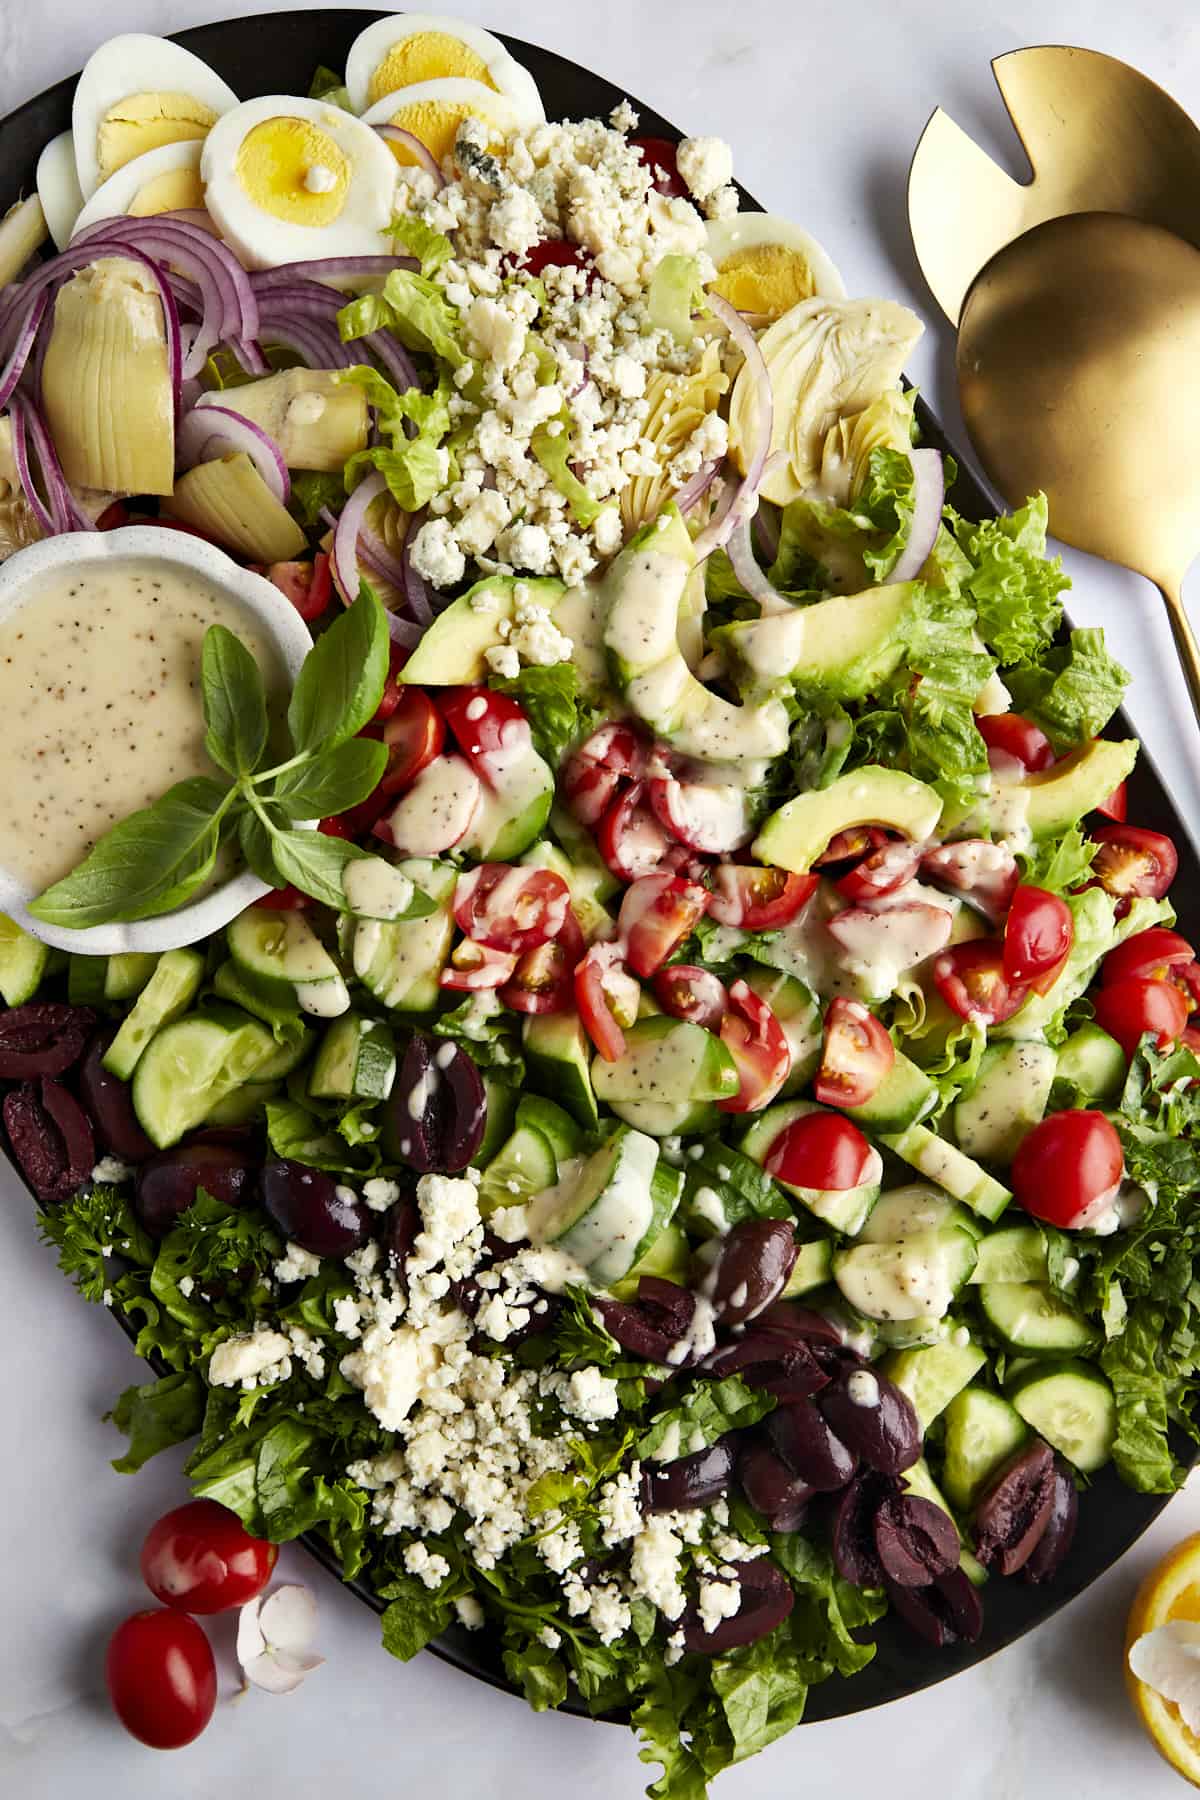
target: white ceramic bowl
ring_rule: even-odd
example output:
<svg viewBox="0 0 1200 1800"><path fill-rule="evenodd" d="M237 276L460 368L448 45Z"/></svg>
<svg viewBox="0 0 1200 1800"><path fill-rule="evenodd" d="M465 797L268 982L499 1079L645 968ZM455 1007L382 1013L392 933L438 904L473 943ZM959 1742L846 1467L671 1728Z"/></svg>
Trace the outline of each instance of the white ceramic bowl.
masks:
<svg viewBox="0 0 1200 1800"><path fill-rule="evenodd" d="M63 534L40 541L0 564L0 620L5 620L35 598L46 575L67 567L76 574L90 565L123 560L166 564L198 574L242 608L273 643L292 682L311 646L310 633L294 607L270 581L242 568L218 548L185 532L152 526ZM159 952L193 943L220 929L268 890L266 884L248 872L239 874L215 889L169 913L146 920L76 929L49 926L30 916L26 906L37 890L0 864L0 910L36 937L57 948L92 955L108 955L131 951Z"/></svg>

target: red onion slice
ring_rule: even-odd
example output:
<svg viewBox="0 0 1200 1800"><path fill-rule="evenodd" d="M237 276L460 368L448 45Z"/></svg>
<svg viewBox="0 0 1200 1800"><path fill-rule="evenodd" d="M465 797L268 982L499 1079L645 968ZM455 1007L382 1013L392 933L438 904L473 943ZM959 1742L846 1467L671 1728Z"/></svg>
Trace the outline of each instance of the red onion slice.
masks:
<svg viewBox="0 0 1200 1800"><path fill-rule="evenodd" d="M402 560L405 591L409 608L414 618L424 626L432 620L434 609L432 588L413 566L411 556L412 546L427 514L423 510L410 518L402 552Z"/></svg>
<svg viewBox="0 0 1200 1800"><path fill-rule="evenodd" d="M393 612L387 612L387 621L390 639L399 647L410 649L416 645L424 634L425 627L409 619L403 618Z"/></svg>
<svg viewBox="0 0 1200 1800"><path fill-rule="evenodd" d="M419 260L410 256L363 255L334 258L320 258L309 261L283 264L267 270L256 271L249 277L253 288L260 295L280 287L287 287L299 281L310 285L353 277L363 279L385 276L396 268L419 270ZM334 293L333 298L339 306L345 304L345 296Z"/></svg>
<svg viewBox="0 0 1200 1800"><path fill-rule="evenodd" d="M421 166L436 182L436 192L445 186L445 179L436 160L425 144L411 132L387 123L373 126L379 136L389 142L398 144L409 150Z"/></svg>
<svg viewBox="0 0 1200 1800"><path fill-rule="evenodd" d="M28 456L26 404L21 396L14 394L11 408L13 453L19 480L26 499L39 525L47 535L54 535L62 528L42 499L34 483Z"/></svg>
<svg viewBox="0 0 1200 1800"><path fill-rule="evenodd" d="M346 502L335 529L331 555L333 574L346 604L352 603L359 593L358 539L370 504L386 489L385 476L376 470L360 482Z"/></svg>
<svg viewBox="0 0 1200 1800"><path fill-rule="evenodd" d="M274 496L285 506L290 496L290 477L285 460L277 444L265 431L226 405L210 403L205 395L184 418L177 434L177 457L182 467L189 468L233 451L247 453ZM236 389L233 394L222 392L218 399L229 400L235 397Z"/></svg>
<svg viewBox="0 0 1200 1800"><path fill-rule="evenodd" d="M77 530L92 531L97 527L79 506L62 469L51 436L37 410L21 394L14 394L10 409L14 422L14 455L21 483L41 524L52 534ZM34 452L46 492L50 512L42 505L34 483L28 453L30 445Z"/></svg>
<svg viewBox="0 0 1200 1800"><path fill-rule="evenodd" d="M941 453L934 448L909 450L914 477L913 515L907 542L903 551L887 577L889 582L902 582L916 578L933 548L940 527L945 494L944 469Z"/></svg>
<svg viewBox="0 0 1200 1800"><path fill-rule="evenodd" d="M757 490L762 479L772 437L774 408L769 372L754 333L734 307L717 294L709 293L706 298L711 311L726 327L731 338L743 354L753 387L755 403L755 426L753 443L747 452L746 472L740 485L696 539L695 546L696 561L702 561L715 549L726 544L739 518L752 515Z"/></svg>
<svg viewBox="0 0 1200 1800"><path fill-rule="evenodd" d="M675 502L680 512L686 514L695 506L711 486L716 477L721 465L718 459L703 464L675 495Z"/></svg>
<svg viewBox="0 0 1200 1800"><path fill-rule="evenodd" d="M20 328L16 343L0 376L0 407L7 405L24 371L49 302L49 294L44 290L36 298Z"/></svg>
<svg viewBox="0 0 1200 1800"><path fill-rule="evenodd" d="M752 526L750 518L742 517L736 523L726 545L727 553L738 581L748 595L758 603L763 615L794 610L794 603L775 589L755 558L752 541Z"/></svg>
<svg viewBox="0 0 1200 1800"><path fill-rule="evenodd" d="M124 217L99 222L83 231L70 248L91 252L90 261L97 255L96 245L104 244L108 253L121 254L112 245L131 245L199 284L205 300L202 327L183 373L196 374L212 348L233 336L252 342L259 337L258 303L248 274L227 246L205 231L169 213L138 219Z"/></svg>

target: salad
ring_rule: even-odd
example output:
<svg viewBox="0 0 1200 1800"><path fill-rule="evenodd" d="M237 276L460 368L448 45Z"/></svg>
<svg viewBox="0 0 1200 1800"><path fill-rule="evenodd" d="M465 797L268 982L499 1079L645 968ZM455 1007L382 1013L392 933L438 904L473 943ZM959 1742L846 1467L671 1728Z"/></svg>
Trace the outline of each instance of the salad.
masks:
<svg viewBox="0 0 1200 1800"><path fill-rule="evenodd" d="M996 1580L1051 1581L1068 1559L1090 1476L1109 1462L1139 1491L1171 1491L1195 1392L1200 962L1173 922L1174 845L1125 815L1137 743L1103 736L1127 682L1096 629L1064 630L1044 497L983 523L955 511L951 462L922 446L900 370L922 327L901 305L851 298L821 247L783 220L741 212L727 144L642 137L628 103L606 120L548 124L530 76L477 27L397 16L374 24L310 96L241 101L175 45L138 37L104 46L81 77L72 142L46 149L40 191L0 225L4 547L148 520L200 533L283 589L314 633L278 748L254 657L227 627L210 628L199 673L211 769L115 827L30 909L60 929L167 914L238 856L269 890L214 938L153 956L60 954L13 924L0 941L2 1122L62 1267L87 1298L119 1312L159 1374L116 1401L125 1471L188 1439L192 1488L274 1543L314 1533L383 1601L383 1644L406 1659L450 1627L481 1634L529 1704L628 1716L663 1800L683 1800L800 1721L811 1684L862 1670L889 1608L930 1646L976 1639ZM60 249L34 262L44 217Z"/></svg>

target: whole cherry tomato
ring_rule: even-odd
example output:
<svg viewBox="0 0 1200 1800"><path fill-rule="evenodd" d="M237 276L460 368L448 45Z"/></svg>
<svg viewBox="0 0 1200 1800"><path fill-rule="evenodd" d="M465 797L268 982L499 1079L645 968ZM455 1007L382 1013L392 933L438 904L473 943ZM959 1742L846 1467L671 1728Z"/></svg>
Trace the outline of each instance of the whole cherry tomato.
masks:
<svg viewBox="0 0 1200 1800"><path fill-rule="evenodd" d="M1005 927L1003 957L1004 974L1009 983L1018 986L1027 984L1039 992L1047 991L1061 971L1069 955L1074 939L1074 922L1071 909L1061 897L1030 884L1021 884L1014 892Z"/></svg>
<svg viewBox="0 0 1200 1800"><path fill-rule="evenodd" d="M1101 1112L1085 1110L1067 1110L1049 1115L1027 1134L1016 1153L1011 1176L1016 1201L1033 1216L1064 1230L1085 1225L1110 1199L1122 1178L1124 1167L1123 1150L1116 1129Z"/></svg>
<svg viewBox="0 0 1200 1800"><path fill-rule="evenodd" d="M796 1118L770 1144L763 1163L767 1171L790 1186L827 1190L848 1190L878 1179L882 1161L859 1128L841 1114L816 1112Z"/></svg>
<svg viewBox="0 0 1200 1800"><path fill-rule="evenodd" d="M1186 1027L1190 1008L1184 993L1174 982L1136 977L1128 977L1111 985L1103 985L1094 998L1095 1021L1120 1044L1127 1057L1132 1058L1144 1033L1154 1031L1156 1048L1163 1050L1179 1038Z"/></svg>
<svg viewBox="0 0 1200 1800"><path fill-rule="evenodd" d="M152 1748L175 1749L192 1742L210 1722L216 1703L217 1685L214 1655L203 1630L191 1617L171 1609L150 1609L131 1615L113 1633L106 1652L105 1673L112 1707L126 1730Z"/></svg>
<svg viewBox="0 0 1200 1800"><path fill-rule="evenodd" d="M1056 761L1053 748L1046 734L1032 721L1017 713L976 716L976 726L990 752L995 751L1020 763L1027 772L1037 772L1048 768Z"/></svg>
<svg viewBox="0 0 1200 1800"><path fill-rule="evenodd" d="M260 1593L270 1578L278 1557L277 1545L249 1534L235 1513L211 1499L196 1499L165 1514L150 1530L143 1544L140 1560L141 1573L149 1589L162 1604L190 1614L208 1615L241 1607Z"/></svg>

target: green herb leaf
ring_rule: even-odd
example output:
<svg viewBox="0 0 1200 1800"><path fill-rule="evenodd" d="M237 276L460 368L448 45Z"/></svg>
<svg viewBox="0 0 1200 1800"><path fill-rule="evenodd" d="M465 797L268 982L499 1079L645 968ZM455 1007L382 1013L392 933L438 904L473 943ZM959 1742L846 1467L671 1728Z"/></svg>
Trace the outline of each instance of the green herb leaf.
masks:
<svg viewBox="0 0 1200 1800"><path fill-rule="evenodd" d="M30 911L44 923L73 928L151 917L172 910L190 897L213 874L219 842L219 823L234 794L212 778L195 777L177 784L150 807L135 813L107 833L77 868L30 904Z"/></svg>
<svg viewBox="0 0 1200 1800"><path fill-rule="evenodd" d="M366 799L376 788L388 764L388 751L383 743L368 738L354 737L327 754L286 772L275 780L269 796L291 820L323 819L342 813Z"/></svg>
<svg viewBox="0 0 1200 1800"><path fill-rule="evenodd" d="M258 765L268 741L269 727L263 679L254 658L241 641L228 629L220 624L209 627L204 636L201 670L203 712L207 729L204 748L212 761L235 777L251 774Z"/></svg>
<svg viewBox="0 0 1200 1800"><path fill-rule="evenodd" d="M515 678L490 681L491 686L517 700L527 715L537 752L556 768L568 748L600 723L601 716L583 700L578 669L572 662L526 666Z"/></svg>
<svg viewBox="0 0 1200 1800"><path fill-rule="evenodd" d="M238 824L238 841L241 852L248 866L255 875L273 888L279 883L271 849L272 839L271 834L257 813L246 811L240 818Z"/></svg>
<svg viewBox="0 0 1200 1800"><path fill-rule="evenodd" d="M389 638L385 612L368 584L363 582L358 598L321 636L303 664L294 686L288 713L288 723L296 752L324 755L357 734L375 716L389 668Z"/></svg>
<svg viewBox="0 0 1200 1800"><path fill-rule="evenodd" d="M196 1371L174 1373L140 1386L132 1386L124 1391L108 1417L130 1440L128 1450L111 1464L120 1473L135 1473L156 1453L192 1438L200 1431L205 1411L205 1383Z"/></svg>
<svg viewBox="0 0 1200 1800"><path fill-rule="evenodd" d="M278 885L292 885L326 905L337 910L344 910L346 905L342 877L347 863L366 859L369 853L346 841L330 837L315 830L278 831L271 839L273 862L279 878Z"/></svg>

